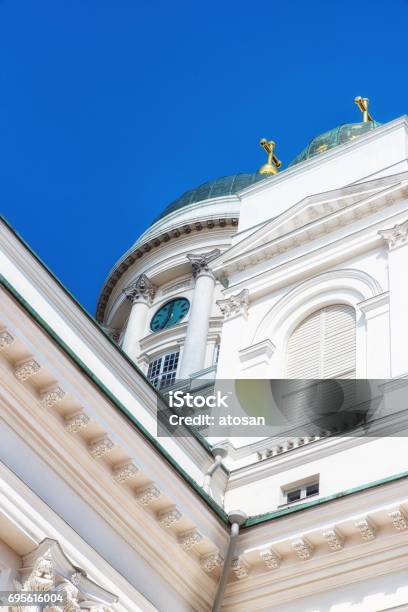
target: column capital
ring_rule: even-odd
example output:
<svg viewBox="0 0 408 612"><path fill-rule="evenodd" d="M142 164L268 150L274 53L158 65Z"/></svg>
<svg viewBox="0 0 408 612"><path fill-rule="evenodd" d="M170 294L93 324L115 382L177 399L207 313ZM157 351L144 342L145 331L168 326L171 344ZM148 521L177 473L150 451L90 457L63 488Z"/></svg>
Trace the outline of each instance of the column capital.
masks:
<svg viewBox="0 0 408 612"><path fill-rule="evenodd" d="M24 592L29 591L43 591L56 590L65 600L64 610L78 610L92 601L93 605L99 609L103 609L108 612L114 610L111 606L118 602L118 597L89 579L85 571L72 564L57 541L46 537L35 550L23 557L23 562L20 572L20 579L14 582L16 590Z"/></svg>
<svg viewBox="0 0 408 612"><path fill-rule="evenodd" d="M139 301L144 301L150 304L154 297L156 292L156 286L152 282L145 274L141 274L138 278L127 286L123 291L127 299L133 304Z"/></svg>
<svg viewBox="0 0 408 612"><path fill-rule="evenodd" d="M225 318L229 318L235 315L244 314L245 316L248 314L249 300L249 293L248 289L244 289L236 295L233 295L228 298L220 300L216 302Z"/></svg>
<svg viewBox="0 0 408 612"><path fill-rule="evenodd" d="M392 250L401 246L408 243L408 219L403 222L399 224L394 225L392 228L378 231L378 233L386 242L389 250Z"/></svg>
<svg viewBox="0 0 408 612"><path fill-rule="evenodd" d="M220 249L216 248L206 253L194 254L196 253L188 254L187 253L187 257L190 262L192 266L194 279L203 274L211 275L214 279L213 271L209 268L209 263L218 257L221 253Z"/></svg>

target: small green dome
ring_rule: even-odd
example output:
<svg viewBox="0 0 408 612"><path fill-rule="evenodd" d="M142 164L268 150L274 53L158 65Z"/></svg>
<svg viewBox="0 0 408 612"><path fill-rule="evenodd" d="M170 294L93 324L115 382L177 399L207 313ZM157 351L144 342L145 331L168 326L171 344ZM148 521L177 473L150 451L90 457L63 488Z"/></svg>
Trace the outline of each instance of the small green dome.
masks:
<svg viewBox="0 0 408 612"><path fill-rule="evenodd" d="M237 175L226 176L207 182L193 189L188 191L166 207L156 220L161 219L169 214L195 203L198 203L213 198L232 195L257 182L269 178L266 174L252 173L242 173Z"/></svg>
<svg viewBox="0 0 408 612"><path fill-rule="evenodd" d="M343 124L338 127L313 138L309 144L288 166L292 166L326 151L336 146L352 140L380 126L381 124L375 121L369 121L367 122L363 122L348 124Z"/></svg>

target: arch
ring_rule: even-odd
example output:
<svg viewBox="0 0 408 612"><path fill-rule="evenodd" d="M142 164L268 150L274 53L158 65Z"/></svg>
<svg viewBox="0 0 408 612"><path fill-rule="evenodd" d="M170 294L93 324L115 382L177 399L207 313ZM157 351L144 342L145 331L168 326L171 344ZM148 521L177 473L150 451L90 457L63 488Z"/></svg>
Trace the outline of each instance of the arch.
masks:
<svg viewBox="0 0 408 612"><path fill-rule="evenodd" d="M359 303L382 293L381 285L371 276L362 270L352 269L339 269L317 275L297 285L287 293L275 304L270 309L264 316L256 328L251 345L269 338L273 341L279 331L279 336L284 328L286 339L303 319L314 311L330 304L341 303L355 307Z"/></svg>

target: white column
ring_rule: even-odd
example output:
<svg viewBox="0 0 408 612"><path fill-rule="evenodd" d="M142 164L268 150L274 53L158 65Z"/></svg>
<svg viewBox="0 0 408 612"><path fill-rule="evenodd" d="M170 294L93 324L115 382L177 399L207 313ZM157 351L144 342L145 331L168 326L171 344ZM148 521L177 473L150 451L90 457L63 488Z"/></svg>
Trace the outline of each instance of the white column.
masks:
<svg viewBox="0 0 408 612"><path fill-rule="evenodd" d="M357 350L357 361L356 374L357 378L382 379L389 378L391 370L390 363L390 332L389 293L386 292L359 303L358 306L364 314L364 330L365 343L364 341L365 357L361 360L365 365L364 369L361 367L362 363L359 363L359 353Z"/></svg>
<svg viewBox="0 0 408 612"><path fill-rule="evenodd" d="M195 286L188 324L180 370L179 378L184 379L188 378L191 374L204 369L210 317L213 305L213 296L215 284L215 279L214 275L209 267L209 263L220 254L219 249L215 249L207 253L197 255L188 253L187 257L192 265L195 282Z"/></svg>
<svg viewBox="0 0 408 612"><path fill-rule="evenodd" d="M397 377L408 373L408 291L406 280L408 265L408 219L402 223L396 225L392 228L380 231L379 233L387 243L389 251L388 258L389 289L390 299L390 326L391 348L391 377Z"/></svg>
<svg viewBox="0 0 408 612"><path fill-rule="evenodd" d="M123 340L122 348L127 355L135 362L140 354L140 346L139 341L144 336L146 328L147 317L152 300L155 294L156 288L147 276L143 274L123 290L132 305Z"/></svg>

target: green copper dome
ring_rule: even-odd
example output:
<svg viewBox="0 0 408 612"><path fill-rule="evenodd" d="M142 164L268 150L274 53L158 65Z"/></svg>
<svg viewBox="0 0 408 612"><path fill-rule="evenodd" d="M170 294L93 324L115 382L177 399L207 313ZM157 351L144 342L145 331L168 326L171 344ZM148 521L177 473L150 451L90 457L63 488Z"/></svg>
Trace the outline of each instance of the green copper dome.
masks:
<svg viewBox="0 0 408 612"><path fill-rule="evenodd" d="M343 124L338 127L313 138L309 144L288 166L292 166L326 151L336 146L352 140L380 126L381 124L375 121L367 121L369 122L364 122L348 124Z"/></svg>
<svg viewBox="0 0 408 612"><path fill-rule="evenodd" d="M161 219L169 214L195 203L201 202L213 198L232 195L257 182L269 178L266 174L253 173L243 173L234 175L222 177L205 183L192 190L186 192L172 203L168 205L156 220Z"/></svg>

